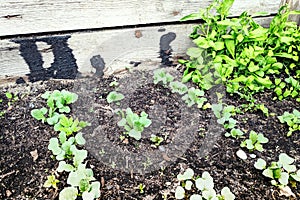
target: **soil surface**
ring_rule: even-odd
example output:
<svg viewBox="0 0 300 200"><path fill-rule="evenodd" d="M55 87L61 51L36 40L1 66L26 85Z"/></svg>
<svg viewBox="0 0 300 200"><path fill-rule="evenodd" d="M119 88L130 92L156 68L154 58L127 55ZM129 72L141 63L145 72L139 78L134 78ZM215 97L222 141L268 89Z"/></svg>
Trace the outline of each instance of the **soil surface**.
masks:
<svg viewBox="0 0 300 200"><path fill-rule="evenodd" d="M45 102L40 96L46 91L60 90L64 89L75 92L79 95L78 101L72 105L72 116L91 123L92 125L83 129L84 136L87 141L85 147L89 152L87 165L93 169L95 178L101 182L101 199L109 200L122 199L163 199L163 195L169 199L174 199L174 192L178 182L176 176L187 168L192 168L199 177L204 171L208 171L213 178L218 194L223 187L228 186L238 199L290 199L279 195L279 189L271 184L269 179L264 177L261 171L254 168L254 162L259 158L264 158L268 163L278 160L279 153L286 153L295 159L296 168L300 169L300 135L297 131L289 137L285 136L289 128L285 124L281 124L277 117L287 111L291 112L295 108L300 106L295 100L273 101L273 95L270 91L256 95L257 103L263 103L269 109L269 113L275 113L266 118L261 111L249 111L243 114L238 114L234 117L238 122L238 127L245 131L252 130L263 133L270 141L264 145L264 152L253 151L257 158L251 158L247 149L242 149L248 154L248 159L244 160L237 157L236 153L240 148L240 140L224 137L225 131L218 126L211 109L201 110L195 106L188 108L180 97L161 85L152 84L151 73L137 72L121 76L113 76L101 79L95 78L73 80L55 80L17 85L4 86L0 88L0 99L4 99L0 106L0 111L6 111L0 122L0 199L58 199L59 191L66 186L66 174L56 174L60 182L58 191L52 188L44 188L43 185L48 176L57 168L58 162L51 157L51 153L47 148L50 138L58 136L51 126L34 119L30 114L31 110L45 106ZM119 136L124 136L123 129L116 125L120 118L114 111L118 109L123 109L129 107L136 113L147 112L153 124L146 129L140 141L130 138L121 140ZM125 99L121 101L120 105L107 103L106 98L109 92L116 90L124 94ZM228 104L238 106L246 102L235 96L224 95L223 102ZM18 96L18 100L9 106L5 94L8 90ZM152 133L165 139L157 148L149 139ZM210 103L216 102L215 90L224 91L221 87L204 94ZM292 190L300 200L299 184ZM109 85L115 80L121 85L114 87ZM141 183L144 187L144 192L139 189Z"/></svg>

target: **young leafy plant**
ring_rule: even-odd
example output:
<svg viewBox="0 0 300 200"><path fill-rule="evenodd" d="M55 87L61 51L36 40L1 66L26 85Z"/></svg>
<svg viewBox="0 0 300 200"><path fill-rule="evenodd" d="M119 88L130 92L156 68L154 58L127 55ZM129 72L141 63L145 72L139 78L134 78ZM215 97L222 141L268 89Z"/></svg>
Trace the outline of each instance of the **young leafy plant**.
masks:
<svg viewBox="0 0 300 200"><path fill-rule="evenodd" d="M174 80L174 77L170 74L166 72L167 71L160 69L158 69L154 71L154 73L153 80L154 84L162 83L163 86L168 86L166 85Z"/></svg>
<svg viewBox="0 0 300 200"><path fill-rule="evenodd" d="M63 132L68 136L72 135L74 133L78 132L83 128L87 126L90 126L90 123L83 121L79 121L78 119L74 120L73 119L72 117L69 118L62 114L61 114L59 118L59 120L54 126L54 130L56 131Z"/></svg>
<svg viewBox="0 0 300 200"><path fill-rule="evenodd" d="M48 177L47 175L47 180L45 182L43 186L49 188L49 187L53 187L54 189L58 189L57 187L57 183L61 182L57 179L56 179L55 175L49 175Z"/></svg>
<svg viewBox="0 0 300 200"><path fill-rule="evenodd" d="M188 93L188 87L184 84L182 82L174 81L175 82L171 82L169 85L169 86L171 89L172 93L177 93L181 95L184 95L187 91Z"/></svg>
<svg viewBox="0 0 300 200"><path fill-rule="evenodd" d="M107 102L109 103L121 101L123 98L124 100L124 95L115 91L113 91L109 93L107 97Z"/></svg>
<svg viewBox="0 0 300 200"><path fill-rule="evenodd" d="M230 137L230 136L234 138L241 138L244 134L244 132L239 129L235 128L234 128L230 130L230 133L227 132L225 133L225 137Z"/></svg>
<svg viewBox="0 0 300 200"><path fill-rule="evenodd" d="M178 199L185 199L189 197L190 200L194 200L205 199L209 200L212 199L227 200L231 200L235 199L235 195L232 193L228 187L224 187L221 191L221 194L217 194L215 190L214 189L214 184L213 179L207 171L203 172L201 177L195 177L194 171L190 168L187 168L183 174L178 174L176 178L180 181L180 185L176 187L175 192L175 198Z"/></svg>
<svg viewBox="0 0 300 200"><path fill-rule="evenodd" d="M193 87L192 87L188 89L187 94L186 94L181 98L184 100L188 107L190 107L196 104L198 108L202 108L203 104L208 100L204 97L204 91L197 89L196 89Z"/></svg>
<svg viewBox="0 0 300 200"><path fill-rule="evenodd" d="M263 151L263 147L262 144L267 143L269 141L268 138L264 137L265 136L261 133L256 133L255 131L251 130L249 135L249 139L247 139L241 143L240 147L245 147L251 152L255 150L262 151Z"/></svg>
<svg viewBox="0 0 300 200"><path fill-rule="evenodd" d="M70 172L68 177L67 182L70 186L65 188L60 192L59 199L62 200L67 200L72 199L76 200L77 196L81 196L83 200L92 200L96 198L100 197L100 182L96 181L95 180L92 169L86 168L86 164L85 164L80 163L76 169L73 169L66 165L58 169L59 173L65 171Z"/></svg>
<svg viewBox="0 0 300 200"><path fill-rule="evenodd" d="M276 162L272 162L270 166L267 166L267 165L266 161L260 158L255 162L254 166L256 169L263 170L263 175L267 177L272 179L270 184L277 186L281 187L281 188L286 186L292 181L300 182L300 170L297 170L296 165L293 165L293 164L295 160L291 157L284 153L279 154L279 160Z"/></svg>
<svg viewBox="0 0 300 200"><path fill-rule="evenodd" d="M126 131L124 134L134 138L134 139L139 140L141 139L141 133L143 132L144 128L149 127L151 124L152 123L150 119L148 119L148 114L143 111L144 112L141 112L140 116L132 111L131 108L128 108L127 107L125 115L123 111L118 112L121 114L122 118L118 123L118 126L123 127Z"/></svg>
<svg viewBox="0 0 300 200"><path fill-rule="evenodd" d="M159 146L161 143L162 142L165 140L163 138L152 134L150 140L154 143L155 143L156 146Z"/></svg>
<svg viewBox="0 0 300 200"><path fill-rule="evenodd" d="M294 109L292 113L286 112L284 112L284 114L280 116L278 116L278 120L279 119L281 123L285 123L289 126L289 130L287 134L288 137L292 135L293 132L300 130L300 112L298 110Z"/></svg>
<svg viewBox="0 0 300 200"><path fill-rule="evenodd" d="M211 107L213 112L217 119L217 123L218 123L224 126L225 129L233 129L235 126L237 122L236 120L231 117L231 116L235 115L236 111L234 106L230 105L226 105L224 108L222 103L218 103L220 104L212 104ZM227 133L226 136L229 136Z"/></svg>

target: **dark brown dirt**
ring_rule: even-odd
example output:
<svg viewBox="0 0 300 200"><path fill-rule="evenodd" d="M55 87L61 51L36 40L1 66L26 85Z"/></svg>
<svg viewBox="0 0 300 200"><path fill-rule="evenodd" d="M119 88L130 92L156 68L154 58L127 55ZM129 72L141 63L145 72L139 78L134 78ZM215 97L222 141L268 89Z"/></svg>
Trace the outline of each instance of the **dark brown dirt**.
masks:
<svg viewBox="0 0 300 200"><path fill-rule="evenodd" d="M119 138L123 131L116 124L119 118L111 112L111 108L117 109L117 105L108 105L106 101L107 94L115 88L108 85L119 78L112 77L100 80L92 78L87 81L83 79L74 81L56 80L5 87L1 87L0 98L4 100L0 105L0 109L6 112L0 123L0 199L57 199L59 191L43 187L46 177L57 168L58 163L51 158L51 153L47 148L49 139L57 135L53 128L36 120L30 115L30 111L35 108L39 108L45 104L40 95L47 91L66 89L75 92L81 97L72 107L74 117L91 122L92 126L84 129L87 141L86 148L89 152L87 163L93 170L96 178L102 183L101 190L101 199L163 199L163 194L167 195L168 199L174 199L174 189L177 183L176 177L179 172L188 167L192 168L198 176L204 171L208 171L214 179L215 187L218 193L224 186L228 186L238 199L289 199L279 196L278 189L270 184L270 180L266 178L252 166L257 159L248 158L245 162L235 155L241 141L224 137L224 131L219 128L210 109L204 110L199 110L194 107L190 114L198 119L197 129L193 130L189 119L184 119L182 103L178 97L162 86L147 82L132 93L125 94L126 100L119 106L122 108L131 107L134 112L139 113L145 111L158 118L153 127L148 129L145 136L156 133L167 139L161 145L176 149L176 153L170 154L166 151L156 149L149 140L144 137L140 142L130 138L124 141ZM279 154L284 152L296 159L297 168L300 168L300 135L296 132L290 137L285 137L288 127L279 123L277 116L300 106L295 100L272 101L272 93L266 92L255 97L259 103L264 103L271 113L275 113L275 116L266 117L259 111L248 112L244 114L239 114L233 117L239 121L239 129L260 131L269 139L269 143L265 144L263 152L254 152L257 157L261 157L269 162L277 160ZM128 160L128 169L122 168L125 166L117 155L120 151L128 152L128 155L137 155L134 159ZM162 162L162 166L157 168L140 164L146 162L145 158L152 155L159 153L153 161ZM11 91L20 98L8 108L8 100L4 95L6 91ZM245 101L227 95L223 102L237 106ZM121 150L114 152L105 152L103 157L99 154L100 150L111 149L111 144ZM58 184L60 191L66 184L66 174L61 174L59 178L62 181ZM165 115L159 116L154 111L158 105L157 109L166 109ZM296 188L292 188L293 192L300 198L299 183ZM37 150L38 157L35 161L30 152ZM145 186L144 193L141 194L138 188L141 183ZM212 92L205 94L210 101L214 100ZM193 133L187 136L186 130L190 127ZM99 132L93 130L100 126ZM108 142L102 142L106 138ZM140 160L139 164L135 163Z"/></svg>

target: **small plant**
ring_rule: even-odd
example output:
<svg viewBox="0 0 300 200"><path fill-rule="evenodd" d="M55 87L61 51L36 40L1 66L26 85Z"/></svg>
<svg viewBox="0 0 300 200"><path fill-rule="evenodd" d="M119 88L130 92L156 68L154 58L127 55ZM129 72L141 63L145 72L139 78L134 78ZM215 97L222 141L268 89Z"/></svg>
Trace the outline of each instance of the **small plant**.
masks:
<svg viewBox="0 0 300 200"><path fill-rule="evenodd" d="M278 116L278 120L279 119L281 123L285 123L289 126L289 130L287 134L288 137L292 135L293 132L300 130L300 112L298 110L294 109L292 113L286 112L281 116Z"/></svg>
<svg viewBox="0 0 300 200"><path fill-rule="evenodd" d="M5 94L8 100L9 100L8 104L8 108L9 107L18 100L19 100L18 96L12 93L8 92L5 93Z"/></svg>
<svg viewBox="0 0 300 200"><path fill-rule="evenodd" d="M225 137L230 137L230 136L234 138L241 138L244 134L244 132L239 129L234 128L230 130L230 133L226 132L225 135Z"/></svg>
<svg viewBox="0 0 300 200"><path fill-rule="evenodd" d="M235 107L231 105L226 105L224 108L222 103L218 103L220 104L212 104L211 107L213 112L217 119L217 123L218 123L224 126L225 129L230 129L234 128L237 122L236 120L231 117L232 116L236 114L236 112ZM228 137L228 134L227 135Z"/></svg>
<svg viewBox="0 0 300 200"><path fill-rule="evenodd" d="M55 175L51 175L47 176L47 179L43 186L48 188L50 187L54 187L52 188L57 189L57 183L61 182L60 181L56 179Z"/></svg>
<svg viewBox="0 0 300 200"><path fill-rule="evenodd" d="M172 93L177 93L181 95L185 94L188 90L188 87L184 84L182 82L174 81L175 82L171 82L169 85L171 89Z"/></svg>
<svg viewBox="0 0 300 200"><path fill-rule="evenodd" d="M163 138L152 134L150 140L154 143L155 143L156 146L159 146L162 141L163 143L164 139Z"/></svg>
<svg viewBox="0 0 300 200"><path fill-rule="evenodd" d="M224 187L221 191L221 194L217 195L215 190L214 189L214 184L213 179L207 171L203 172L201 177L195 178L194 173L194 172L191 168L187 168L183 174L178 174L176 178L180 181L180 185L176 187L175 194L175 198L178 199L185 199L189 197L190 200L195 200L204 199L211 200L209 199L224 200L231 200L235 199L235 195L232 193L228 187ZM196 190L198 194L195 194ZM194 193L192 194L187 194L189 193Z"/></svg>
<svg viewBox="0 0 300 200"><path fill-rule="evenodd" d="M116 87L120 84L116 81L113 81L108 85L112 87Z"/></svg>
<svg viewBox="0 0 300 200"><path fill-rule="evenodd" d="M261 151L263 151L263 147L262 144L267 143L269 141L268 138L264 137L265 136L261 133L256 133L255 131L251 130L250 132L249 139L247 139L241 143L240 147L245 147L249 150L252 151L256 150Z"/></svg>
<svg viewBox="0 0 300 200"><path fill-rule="evenodd" d="M300 170L297 170L296 165L293 165L293 164L295 160L291 157L284 153L279 154L279 160L276 162L272 162L270 166L267 166L267 165L266 161L260 158L256 161L254 165L256 169L263 170L263 175L267 177L272 179L271 182L272 185L278 186L282 188L293 182L300 182Z"/></svg>
<svg viewBox="0 0 300 200"><path fill-rule="evenodd" d="M198 108L202 108L203 104L207 101L207 99L201 96L204 96L204 91L197 89L196 90L193 86L192 88L189 88L187 94L186 94L181 98L184 100L188 107L190 107L196 104Z"/></svg>
<svg viewBox="0 0 300 200"><path fill-rule="evenodd" d="M124 100L124 95L115 91L113 91L109 93L107 97L107 102L109 103L121 101L123 98Z"/></svg>
<svg viewBox="0 0 300 200"><path fill-rule="evenodd" d="M65 90L60 91L56 90L52 91L54 92L48 92L50 91L45 92L41 97L47 100L47 106L50 108L48 109L45 107L38 109L32 109L31 114L35 119L40 120L44 123L46 121L49 125L53 125L57 123L59 121L60 115L60 114L65 113L70 113L70 108L68 105L75 102L78 98L78 95L74 93L69 92Z"/></svg>
<svg viewBox="0 0 300 200"><path fill-rule="evenodd" d="M74 133L78 132L83 128L87 126L90 126L90 123L84 121L80 121L77 119L75 120L74 121L72 117L69 118L62 114L62 116L61 114L59 120L54 126L54 130L62 133L63 132L68 136L72 135Z"/></svg>
<svg viewBox="0 0 300 200"><path fill-rule="evenodd" d="M148 119L148 114L143 111L144 112L141 112L140 116L132 111L131 108L127 108L126 111L126 117L123 111L119 111L119 112L121 115L122 119L118 122L118 126L123 127L125 128L126 132L124 132L124 134L134 138L134 139L139 140L141 139L141 133L143 132L144 128L149 127L151 124L152 123L150 119Z"/></svg>
<svg viewBox="0 0 300 200"><path fill-rule="evenodd" d="M142 183L138 185L140 186L138 187L139 191L140 194L144 194L144 191L145 187Z"/></svg>
<svg viewBox="0 0 300 200"><path fill-rule="evenodd" d="M77 196L81 196L83 200L92 200L96 198L100 197L100 182L96 181L95 180L92 169L86 168L86 164L79 164L77 168L72 168L72 166L70 165L65 164L64 166L60 165L57 172L61 172L65 171L70 172L68 177L67 182L70 186L65 188L60 192L59 197L60 200L70 200L68 199L76 200Z"/></svg>
<svg viewBox="0 0 300 200"><path fill-rule="evenodd" d="M154 75L153 77L154 81L153 79L154 84L157 84L161 82L163 86L167 86L166 85L174 80L174 77L170 74L165 72L165 70L159 69L158 69L154 71Z"/></svg>

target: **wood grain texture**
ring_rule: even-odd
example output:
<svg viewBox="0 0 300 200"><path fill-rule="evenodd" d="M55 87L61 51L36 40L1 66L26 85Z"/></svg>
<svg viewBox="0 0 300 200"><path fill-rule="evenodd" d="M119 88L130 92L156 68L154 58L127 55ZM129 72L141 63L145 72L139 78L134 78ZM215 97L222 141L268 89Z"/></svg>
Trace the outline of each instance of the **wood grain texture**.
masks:
<svg viewBox="0 0 300 200"><path fill-rule="evenodd" d="M160 65L159 53L160 48L159 44L161 36L170 32L176 33L176 39L171 44L174 57L184 55L187 49L193 45L192 42L188 36L194 25L191 24L187 25L170 25L162 27L156 26L151 27L101 31L96 32L71 34L68 40L68 44L76 60L76 63L80 72L85 73L90 73L96 71L91 65L90 59L96 55L100 55L104 60L106 64L106 74L110 74L117 70L130 66L132 66L131 61L137 62L141 62L140 66L155 65ZM11 76L23 76L30 72L29 67L20 54L20 45L10 40L0 40L0 77ZM43 42L36 42L39 51L43 60L43 68L49 68L54 61L54 56L50 45ZM258 23L267 26L273 18L269 17L267 18L260 18L256 19Z"/></svg>
<svg viewBox="0 0 300 200"><path fill-rule="evenodd" d="M79 30L130 25L156 23L171 22L178 21L181 17L194 12L198 12L198 8L204 8L211 3L212 0L147 0L124 0L120 1L110 0L2 0L0 4L0 36L5 36L23 34L51 32L58 31ZM268 1L262 0L236 0L231 10L231 15L237 15L244 11L249 11L249 13L254 13L258 11L267 11L271 13L276 13L279 7L281 0L272 0Z"/></svg>

